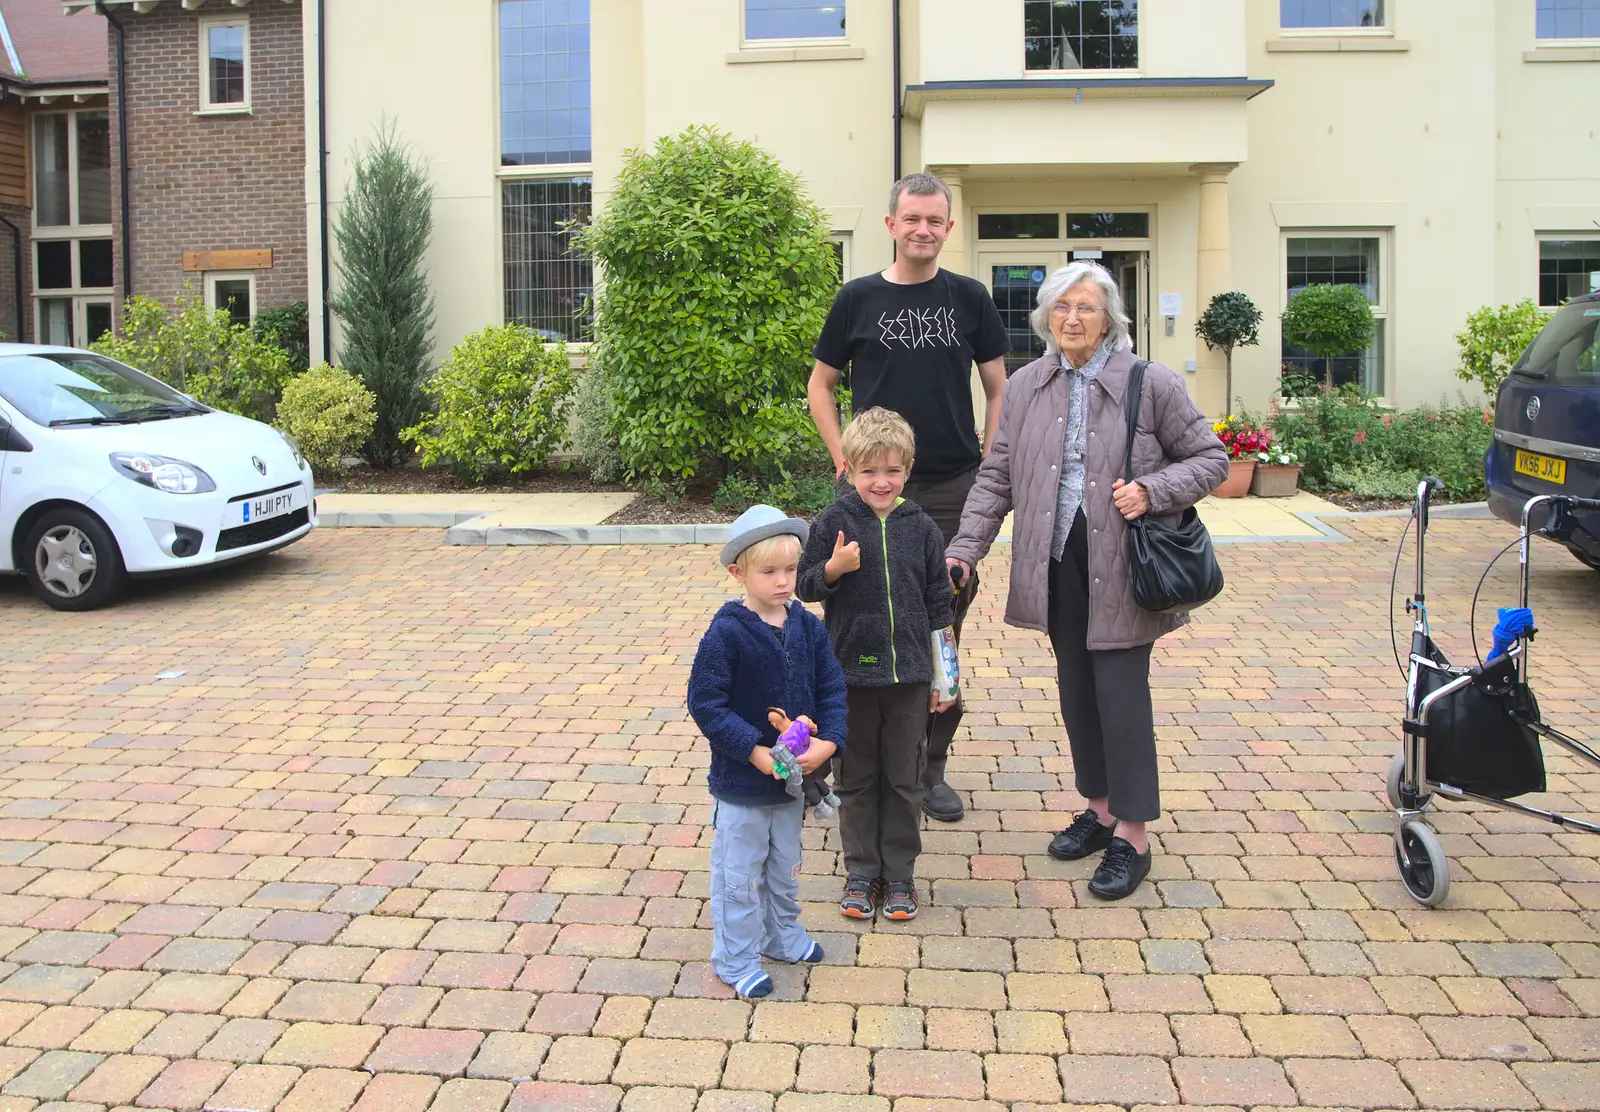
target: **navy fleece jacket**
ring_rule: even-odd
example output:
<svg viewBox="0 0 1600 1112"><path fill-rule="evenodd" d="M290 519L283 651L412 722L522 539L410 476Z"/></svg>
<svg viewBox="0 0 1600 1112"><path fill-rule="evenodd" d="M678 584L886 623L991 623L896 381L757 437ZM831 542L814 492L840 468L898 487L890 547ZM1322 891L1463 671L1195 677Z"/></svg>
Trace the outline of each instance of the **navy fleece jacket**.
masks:
<svg viewBox="0 0 1600 1112"><path fill-rule="evenodd" d="M711 745L712 759L708 777L711 794L721 800L751 807L789 803L783 782L761 772L748 761L753 748L775 744L777 732L767 720L768 707L779 707L793 719L806 714L817 724L817 737L835 742L842 754L845 746L846 718L845 682L822 623L796 600L789 603L782 644L764 620L740 601L729 601L719 610L699 645L688 685L688 706L694 720Z"/></svg>

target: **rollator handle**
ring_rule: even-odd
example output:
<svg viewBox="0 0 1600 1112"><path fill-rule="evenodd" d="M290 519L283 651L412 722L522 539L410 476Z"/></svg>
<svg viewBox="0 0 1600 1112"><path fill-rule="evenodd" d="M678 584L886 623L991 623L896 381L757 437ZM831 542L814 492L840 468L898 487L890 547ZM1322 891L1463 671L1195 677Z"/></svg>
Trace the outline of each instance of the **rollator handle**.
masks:
<svg viewBox="0 0 1600 1112"><path fill-rule="evenodd" d="M1415 512L1417 519L1419 531L1425 531L1428 523L1428 510L1431 497L1436 493L1444 490L1444 483L1435 476L1425 476L1418 483Z"/></svg>
<svg viewBox="0 0 1600 1112"><path fill-rule="evenodd" d="M1600 511L1600 499L1588 498L1564 495L1557 495L1556 500L1558 506L1564 504L1567 508L1592 511Z"/></svg>

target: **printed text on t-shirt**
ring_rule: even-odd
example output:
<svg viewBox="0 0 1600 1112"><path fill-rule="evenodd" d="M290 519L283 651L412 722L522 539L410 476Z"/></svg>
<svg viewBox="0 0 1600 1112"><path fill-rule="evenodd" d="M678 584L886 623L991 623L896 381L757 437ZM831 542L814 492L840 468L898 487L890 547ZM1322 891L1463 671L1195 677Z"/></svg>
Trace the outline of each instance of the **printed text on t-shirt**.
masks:
<svg viewBox="0 0 1600 1112"><path fill-rule="evenodd" d="M933 347L951 348L960 346L961 341L957 328L953 306L925 310L905 308L894 316L884 313L879 316L880 341L885 348L915 349Z"/></svg>

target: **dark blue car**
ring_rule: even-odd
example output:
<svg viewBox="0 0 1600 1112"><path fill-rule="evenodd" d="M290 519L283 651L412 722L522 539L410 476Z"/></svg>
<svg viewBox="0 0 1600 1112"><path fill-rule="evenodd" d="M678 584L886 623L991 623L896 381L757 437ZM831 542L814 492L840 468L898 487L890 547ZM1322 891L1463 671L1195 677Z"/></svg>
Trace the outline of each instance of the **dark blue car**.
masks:
<svg viewBox="0 0 1600 1112"><path fill-rule="evenodd" d="M1486 457L1489 510L1502 519L1520 525L1522 507L1529 498L1542 494L1565 494L1587 498L1600 497L1600 293L1573 299L1557 312L1517 362L1497 394L1494 440ZM1555 538L1587 565L1600 570L1600 513L1578 512ZM1543 515L1532 524L1543 525Z"/></svg>

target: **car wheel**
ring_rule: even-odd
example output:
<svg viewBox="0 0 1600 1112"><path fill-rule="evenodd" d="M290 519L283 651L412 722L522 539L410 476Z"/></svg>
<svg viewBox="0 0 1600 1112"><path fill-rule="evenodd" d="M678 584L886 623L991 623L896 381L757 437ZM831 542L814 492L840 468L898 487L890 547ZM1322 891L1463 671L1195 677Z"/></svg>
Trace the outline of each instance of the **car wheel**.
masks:
<svg viewBox="0 0 1600 1112"><path fill-rule="evenodd" d="M46 512L29 530L24 547L24 572L33 591L44 602L57 610L84 611L106 606L120 596L126 577L120 551L110 531L94 516L82 510L63 508Z"/></svg>

